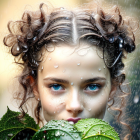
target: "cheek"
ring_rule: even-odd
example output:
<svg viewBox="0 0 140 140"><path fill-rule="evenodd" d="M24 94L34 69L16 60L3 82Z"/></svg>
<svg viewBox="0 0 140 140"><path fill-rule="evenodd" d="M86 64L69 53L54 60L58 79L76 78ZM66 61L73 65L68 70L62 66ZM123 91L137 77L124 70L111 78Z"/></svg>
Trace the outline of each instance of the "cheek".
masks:
<svg viewBox="0 0 140 140"><path fill-rule="evenodd" d="M100 94L96 96L93 96L89 97L91 96L87 97L89 96L84 97L84 99L86 110L88 110L91 117L93 117L103 119L104 114L106 110L106 106L107 104L110 91L110 88L106 88L108 87L104 88Z"/></svg>
<svg viewBox="0 0 140 140"><path fill-rule="evenodd" d="M48 91L44 89L45 90L41 90L40 93L41 104L43 109L45 113L46 114L50 116L54 116L62 111L65 105L65 101L64 97L54 96Z"/></svg>

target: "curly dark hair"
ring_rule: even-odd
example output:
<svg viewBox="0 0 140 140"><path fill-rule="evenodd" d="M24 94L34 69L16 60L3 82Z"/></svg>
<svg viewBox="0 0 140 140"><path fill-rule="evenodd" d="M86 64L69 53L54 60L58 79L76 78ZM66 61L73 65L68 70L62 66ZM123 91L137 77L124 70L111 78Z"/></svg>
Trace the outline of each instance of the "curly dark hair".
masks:
<svg viewBox="0 0 140 140"><path fill-rule="evenodd" d="M112 106L115 104L114 95L110 95L109 102L113 101L108 107L119 111L118 120L122 114L122 108L125 104L125 95L129 95L122 91L120 86L121 86L125 79L125 74L121 71L124 67L124 63L122 62L122 58L125 57L124 53L130 53L135 50L135 36L134 36L136 24L134 29L129 19L121 16L119 8L115 5L111 10L105 11L99 6L93 9L97 10L87 9L84 7L74 11L70 11L63 8L58 8L49 13L44 10L47 6L44 3L40 4L39 11L25 11L22 16L21 20L15 22L11 21L8 24L9 35L6 36L3 41L6 46L10 47L11 53L15 58L16 63L18 63L22 68L22 73L18 79L24 91L20 91L17 95L17 99L21 99L19 107L24 117L25 111L23 107L26 103L29 98L34 97L33 92L33 88L37 81L38 69L40 62L42 61L41 56L43 55L41 50L44 46L47 50L48 44L57 44L64 43L74 45L82 41L91 44L104 52L98 55L103 58L105 63L111 74L112 84L115 84L118 88L121 102L120 109L116 109ZM38 124L41 122L40 113L41 107L38 100L38 103L35 109L34 114Z"/></svg>

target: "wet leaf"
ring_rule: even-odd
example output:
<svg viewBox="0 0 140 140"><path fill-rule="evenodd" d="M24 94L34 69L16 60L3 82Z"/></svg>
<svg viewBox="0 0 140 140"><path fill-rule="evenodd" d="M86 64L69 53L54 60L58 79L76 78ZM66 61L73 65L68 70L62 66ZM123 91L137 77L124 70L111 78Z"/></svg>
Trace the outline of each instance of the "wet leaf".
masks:
<svg viewBox="0 0 140 140"><path fill-rule="evenodd" d="M17 116L21 113L17 112L11 111L7 106L7 113L4 114L0 121L0 131L3 130L3 127L5 123L8 119L12 117Z"/></svg>
<svg viewBox="0 0 140 140"><path fill-rule="evenodd" d="M0 139L3 140L10 140L14 139L14 138L18 133L22 131L23 132L24 130L25 135L26 137L26 133L25 133L26 129L33 131L34 131L34 134L39 128L39 127L35 122L33 118L31 118L27 113L22 120L19 120L18 117L20 113L20 112L11 111L8 107L7 110L7 111L5 115L1 118L0 125Z"/></svg>
<svg viewBox="0 0 140 140"><path fill-rule="evenodd" d="M32 140L44 139L45 140L45 139L58 140L81 140L81 137L79 131L76 130L73 124L72 126L69 122L62 120L52 120L47 123L49 124L47 124L37 132L36 133L33 137L33 139Z"/></svg>
<svg viewBox="0 0 140 140"><path fill-rule="evenodd" d="M82 119L75 124L75 126L77 129L79 131L83 133L82 138L84 140L92 140L90 139L95 140L93 139L100 140L120 140L119 136L118 138L118 133L116 132L115 131L108 123L99 119L96 119L90 118L88 119Z"/></svg>

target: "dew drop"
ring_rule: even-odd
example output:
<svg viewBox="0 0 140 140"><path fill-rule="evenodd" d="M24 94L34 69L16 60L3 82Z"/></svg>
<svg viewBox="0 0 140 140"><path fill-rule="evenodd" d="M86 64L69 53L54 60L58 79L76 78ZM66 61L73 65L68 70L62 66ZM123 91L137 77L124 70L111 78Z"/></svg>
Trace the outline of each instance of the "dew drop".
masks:
<svg viewBox="0 0 140 140"><path fill-rule="evenodd" d="M59 131L55 133L55 136L60 136L60 132Z"/></svg>
<svg viewBox="0 0 140 140"><path fill-rule="evenodd" d="M78 67L80 64L81 63L77 63Z"/></svg>
<svg viewBox="0 0 140 140"><path fill-rule="evenodd" d="M74 85L72 81L71 85Z"/></svg>
<svg viewBox="0 0 140 140"><path fill-rule="evenodd" d="M87 54L88 50L89 49L83 49L78 51L78 55L82 56Z"/></svg>
<svg viewBox="0 0 140 140"><path fill-rule="evenodd" d="M62 136L64 136L64 133L62 133Z"/></svg>
<svg viewBox="0 0 140 140"><path fill-rule="evenodd" d="M136 105L139 101L139 96L137 95L136 94L134 98L134 102Z"/></svg>
<svg viewBox="0 0 140 140"><path fill-rule="evenodd" d="M62 127L64 127L64 124L62 124Z"/></svg>
<svg viewBox="0 0 140 140"><path fill-rule="evenodd" d="M105 65L104 68L105 70Z"/></svg>
<svg viewBox="0 0 140 140"><path fill-rule="evenodd" d="M55 65L54 68L58 68L58 65Z"/></svg>
<svg viewBox="0 0 140 140"><path fill-rule="evenodd" d="M12 137L14 135L11 133L7 135L10 137Z"/></svg>
<svg viewBox="0 0 140 140"><path fill-rule="evenodd" d="M45 47L48 52L50 52L54 51L55 47L53 46L47 46L45 43Z"/></svg>
<svg viewBox="0 0 140 140"><path fill-rule="evenodd" d="M19 49L21 48L17 47L17 51L21 50Z"/></svg>
<svg viewBox="0 0 140 140"><path fill-rule="evenodd" d="M51 58L48 58L48 60L51 60Z"/></svg>
<svg viewBox="0 0 140 140"><path fill-rule="evenodd" d="M87 109L90 111L91 111L91 109Z"/></svg>
<svg viewBox="0 0 140 140"><path fill-rule="evenodd" d="M43 67L42 65L42 69L43 71Z"/></svg>

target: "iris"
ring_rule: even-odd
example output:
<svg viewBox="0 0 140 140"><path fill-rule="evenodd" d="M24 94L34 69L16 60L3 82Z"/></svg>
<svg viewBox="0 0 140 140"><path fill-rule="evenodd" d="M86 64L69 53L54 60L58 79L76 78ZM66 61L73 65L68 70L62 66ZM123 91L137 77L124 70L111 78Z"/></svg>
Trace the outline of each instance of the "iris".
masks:
<svg viewBox="0 0 140 140"><path fill-rule="evenodd" d="M95 84L91 84L87 86L86 90L96 91L99 90L100 86L100 85Z"/></svg>
<svg viewBox="0 0 140 140"><path fill-rule="evenodd" d="M62 90L62 86L58 84L54 84L50 86L54 89L53 90L57 91L58 90Z"/></svg>

